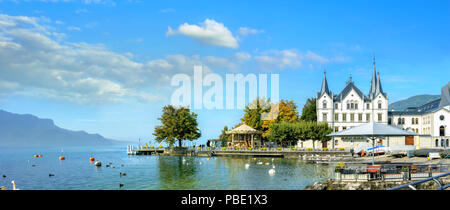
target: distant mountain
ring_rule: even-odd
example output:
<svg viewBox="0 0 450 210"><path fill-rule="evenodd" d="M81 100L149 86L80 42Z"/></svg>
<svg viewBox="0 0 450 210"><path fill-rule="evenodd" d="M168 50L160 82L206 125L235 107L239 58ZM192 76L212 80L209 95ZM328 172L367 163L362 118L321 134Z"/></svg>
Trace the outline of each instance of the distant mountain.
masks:
<svg viewBox="0 0 450 210"><path fill-rule="evenodd" d="M52 120L48 119L42 119L29 114L16 114L0 110L0 147L60 147L83 146L105 146L123 144L122 142L105 138L98 134L89 134L84 131L73 131L64 129L56 126Z"/></svg>
<svg viewBox="0 0 450 210"><path fill-rule="evenodd" d="M404 100L398 101L389 105L389 111L393 110L398 111L403 111L409 107L417 107L432 101L440 98L442 96L440 95L418 95L406 99Z"/></svg>

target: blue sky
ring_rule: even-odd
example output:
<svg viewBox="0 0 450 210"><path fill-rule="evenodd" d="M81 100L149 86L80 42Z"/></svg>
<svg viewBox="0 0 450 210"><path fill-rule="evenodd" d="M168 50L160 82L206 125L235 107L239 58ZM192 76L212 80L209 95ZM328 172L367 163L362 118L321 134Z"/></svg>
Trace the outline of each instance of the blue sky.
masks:
<svg viewBox="0 0 450 210"><path fill-rule="evenodd" d="M163 106L170 103L170 97L175 87L170 87L170 78L177 73L193 75L193 64L202 64L211 71L222 76L228 73L259 74L280 74L280 98L295 101L301 110L307 98L313 97L319 91L325 68L331 92L338 93L343 89L350 74L358 87L366 94L369 90L372 68L372 56L376 55L376 66L380 73L384 91L388 93L390 103L419 94L440 94L441 87L450 81L450 6L448 1L218 1L98 1L42 0L17 1L0 0L0 109L17 113L30 113L40 117L53 119L58 126L69 129L98 133L106 137L122 140L153 139L152 133ZM242 115L242 110L203 110L192 110L199 114L199 123L203 134L201 140L217 137L224 125L233 126L238 123Z"/></svg>

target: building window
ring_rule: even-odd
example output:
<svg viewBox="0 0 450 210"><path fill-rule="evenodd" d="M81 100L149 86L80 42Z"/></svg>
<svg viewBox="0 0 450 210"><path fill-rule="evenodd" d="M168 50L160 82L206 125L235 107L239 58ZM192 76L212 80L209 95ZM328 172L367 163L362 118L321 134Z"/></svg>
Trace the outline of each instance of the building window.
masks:
<svg viewBox="0 0 450 210"><path fill-rule="evenodd" d="M358 104L356 102L355 107L356 111L358 108Z"/></svg>
<svg viewBox="0 0 450 210"><path fill-rule="evenodd" d="M370 104L368 103L366 104L367 108L365 109L370 109Z"/></svg>
<svg viewBox="0 0 450 210"><path fill-rule="evenodd" d="M348 128L345 126L344 125L343 130L346 130Z"/></svg>
<svg viewBox="0 0 450 210"><path fill-rule="evenodd" d="M444 126L440 126L439 130L440 136L445 136L445 130Z"/></svg>
<svg viewBox="0 0 450 210"><path fill-rule="evenodd" d="M350 115L350 121L353 122L354 122L354 114L352 112Z"/></svg>
<svg viewBox="0 0 450 210"><path fill-rule="evenodd" d="M391 125L392 123L392 118L388 118L388 124Z"/></svg>
<svg viewBox="0 0 450 210"><path fill-rule="evenodd" d="M415 123L415 124L419 124L419 118L416 118Z"/></svg>
<svg viewBox="0 0 450 210"><path fill-rule="evenodd" d="M338 146L338 140L335 140L335 146Z"/></svg>
<svg viewBox="0 0 450 210"><path fill-rule="evenodd" d="M400 122L402 122L400 117L399 119L398 117L398 125L399 125L403 124Z"/></svg>
<svg viewBox="0 0 450 210"><path fill-rule="evenodd" d="M405 124L405 118L402 118L401 120L401 124Z"/></svg>
<svg viewBox="0 0 450 210"><path fill-rule="evenodd" d="M327 107L327 105L326 101L323 101L323 108L326 109Z"/></svg>
<svg viewBox="0 0 450 210"><path fill-rule="evenodd" d="M379 101L378 104L378 109L381 109L382 107L381 101Z"/></svg>
<svg viewBox="0 0 450 210"><path fill-rule="evenodd" d="M381 122L382 120L382 114L378 114L378 122Z"/></svg>
<svg viewBox="0 0 450 210"><path fill-rule="evenodd" d="M335 132L338 132L339 131L339 127L335 127Z"/></svg>
<svg viewBox="0 0 450 210"><path fill-rule="evenodd" d="M335 109L338 109L338 105L339 104L335 103Z"/></svg>
<svg viewBox="0 0 450 210"><path fill-rule="evenodd" d="M347 109L350 109L350 105L351 104L347 103Z"/></svg>
<svg viewBox="0 0 450 210"><path fill-rule="evenodd" d="M349 104L351 105L351 108L353 111L354 107L354 103Z"/></svg>
<svg viewBox="0 0 450 210"><path fill-rule="evenodd" d="M339 121L339 114L335 114L335 121Z"/></svg>
<svg viewBox="0 0 450 210"><path fill-rule="evenodd" d="M363 115L362 114L358 114L358 121L361 122L362 122L362 117Z"/></svg>
<svg viewBox="0 0 450 210"><path fill-rule="evenodd" d="M366 114L366 122L370 122L370 114Z"/></svg>
<svg viewBox="0 0 450 210"><path fill-rule="evenodd" d="M435 141L435 147L439 147L439 140L437 138Z"/></svg>
<svg viewBox="0 0 450 210"><path fill-rule="evenodd" d="M327 114L325 113L323 113L323 121L327 121Z"/></svg>
<svg viewBox="0 0 450 210"><path fill-rule="evenodd" d="M411 118L412 122L412 124L415 124L415 118Z"/></svg>
<svg viewBox="0 0 450 210"><path fill-rule="evenodd" d="M345 113L341 116L344 118L342 120L344 121L342 122L346 122L346 114Z"/></svg>

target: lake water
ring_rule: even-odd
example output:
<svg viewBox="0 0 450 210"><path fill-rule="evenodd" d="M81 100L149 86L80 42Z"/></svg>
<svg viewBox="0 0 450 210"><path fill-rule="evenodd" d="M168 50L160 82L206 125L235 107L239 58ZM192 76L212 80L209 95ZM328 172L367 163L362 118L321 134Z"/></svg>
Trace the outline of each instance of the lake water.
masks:
<svg viewBox="0 0 450 210"><path fill-rule="evenodd" d="M315 182L329 179L333 174L333 168L325 165L308 164L298 159L270 158L259 158L255 159L248 157L213 157L209 160L205 157L179 157L157 156L127 156L125 147L113 147L100 149L72 148L65 148L63 153L60 148L56 149L0 149L0 185L12 189L11 180L15 180L17 188L29 190L115 190L119 189L124 190L184 189L205 190L269 190L302 189ZM89 160L90 156L102 162L102 167L95 167ZM274 175L269 175L268 171L274 166L276 171ZM57 159L61 155L66 156L66 161ZM44 156L36 159L34 154L41 154ZM250 164L249 169L244 168L246 163ZM120 177L120 172L128 174ZM107 163L112 163L110 167L106 167ZM263 165L255 164L263 161ZM119 184L124 184L120 189ZM49 174L55 174L49 178ZM6 178L1 177L6 174Z"/></svg>

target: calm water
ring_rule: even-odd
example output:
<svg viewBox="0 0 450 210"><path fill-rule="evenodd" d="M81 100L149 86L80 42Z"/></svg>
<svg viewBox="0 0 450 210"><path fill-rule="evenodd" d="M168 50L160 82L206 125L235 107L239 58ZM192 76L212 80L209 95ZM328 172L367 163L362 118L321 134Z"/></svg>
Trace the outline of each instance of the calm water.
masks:
<svg viewBox="0 0 450 210"><path fill-rule="evenodd" d="M0 149L0 182L0 186L5 186L12 190L11 180L15 180L18 189L49 189L56 190L97 189L101 190L120 189L246 189L252 190L273 189L303 189L316 181L327 179L332 176L333 170L330 166L307 164L297 159L267 158L259 158L255 161L251 158L229 157L213 157L208 161L206 157L177 157L155 156L127 156L125 147L91 150L80 148L65 148L62 154L60 149ZM88 160L91 156L102 162L102 166L97 168ZM272 177L267 171L275 166L276 173ZM62 162L57 158L63 154L67 159ZM34 158L34 154L43 154L42 158ZM257 165L258 160L269 165ZM105 166L111 162L115 168ZM119 176L120 172L126 173L126 176ZM245 169L246 162L250 164L249 168ZM49 173L56 175L49 177ZM120 183L125 185L119 188ZM6 174L6 178L1 177Z"/></svg>

